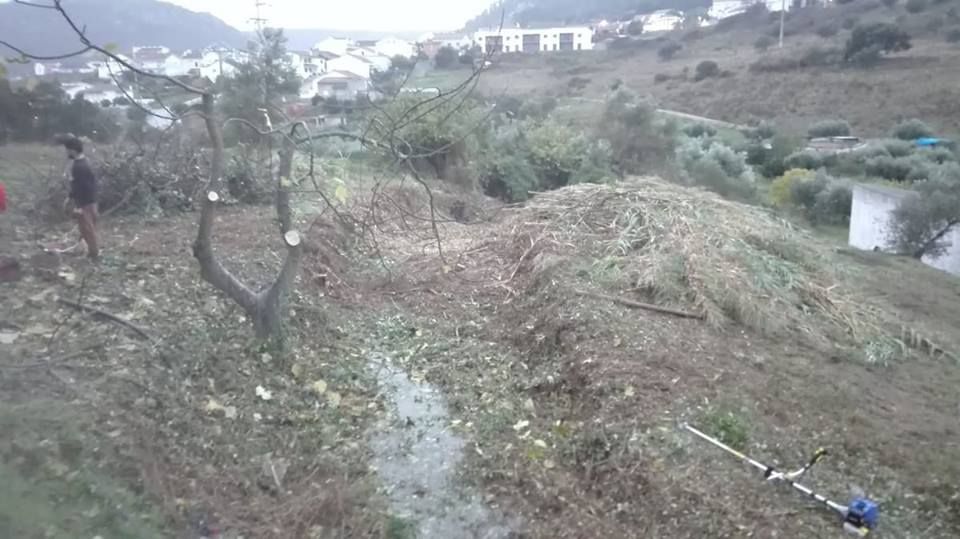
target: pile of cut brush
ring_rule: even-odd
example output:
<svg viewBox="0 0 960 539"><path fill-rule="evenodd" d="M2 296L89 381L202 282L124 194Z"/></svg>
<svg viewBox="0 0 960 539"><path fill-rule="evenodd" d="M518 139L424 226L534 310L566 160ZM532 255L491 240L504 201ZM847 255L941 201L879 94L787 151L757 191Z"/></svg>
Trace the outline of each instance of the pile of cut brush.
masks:
<svg viewBox="0 0 960 539"><path fill-rule="evenodd" d="M576 269L578 277L602 275L607 279L593 278L587 285L601 286L621 298L639 300L690 312L718 329L737 323L769 336L798 336L821 345L851 345L865 353L867 361L884 363L904 353L902 342L887 335L883 313L869 310L844 290L844 273L832 249L786 221L761 208L728 201L706 191L688 188L652 178L639 178L613 185L581 184L538 195L506 224L510 232L517 267L527 266L534 275L540 266L529 262L546 254L563 262L562 267Z"/></svg>

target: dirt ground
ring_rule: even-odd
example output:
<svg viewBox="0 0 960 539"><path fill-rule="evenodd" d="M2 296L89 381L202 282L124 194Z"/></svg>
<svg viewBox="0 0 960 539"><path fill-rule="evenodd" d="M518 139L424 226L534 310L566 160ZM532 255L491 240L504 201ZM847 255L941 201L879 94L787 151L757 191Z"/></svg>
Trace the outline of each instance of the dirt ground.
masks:
<svg viewBox="0 0 960 539"><path fill-rule="evenodd" d="M0 422L0 537L133 537L412 537L409 524L392 513L366 443L388 406L367 364L370 349L387 355L412 378L440 388L451 416L449 428L465 441L459 480L511 523L512 537L831 537L839 535L837 518L785 488L764 484L759 475L678 428L687 420L766 461L789 468L801 465L820 446L832 452L803 479L844 504L853 493L865 493L883 505L880 538L945 538L960 535L960 432L958 428L960 365L948 358L916 354L887 366L866 364L833 347L815 348L794 340L763 337L738 326L715 330L702 322L640 311L577 293L602 284L573 250L534 254L505 223L536 219L519 208L476 212L474 222L441 224L443 257L438 256L429 228L417 219L380 235L381 257L347 252L337 280L321 279L319 260L306 261L291 302L287 352L256 345L239 310L201 281L190 251L197 214L155 218L108 218L102 224L106 257L96 268L79 258L44 256L37 244L70 240L67 225L40 227L16 209L2 218L0 254L12 253L22 264L23 278L0 286ZM838 252L848 276L838 283L870 307L898 313L904 324L950 351L960 350L955 324L960 308L960 282L902 259ZM227 207L215 229L217 253L246 280L265 283L283 257L268 208ZM144 332L72 310L57 299L79 302L116 315ZM914 283L910 288L892 289L890 283Z"/></svg>

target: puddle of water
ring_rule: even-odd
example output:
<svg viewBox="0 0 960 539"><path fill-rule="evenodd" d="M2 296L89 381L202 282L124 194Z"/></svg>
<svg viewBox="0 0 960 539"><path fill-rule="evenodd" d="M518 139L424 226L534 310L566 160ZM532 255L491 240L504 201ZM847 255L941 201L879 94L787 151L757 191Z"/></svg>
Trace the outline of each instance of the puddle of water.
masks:
<svg viewBox="0 0 960 539"><path fill-rule="evenodd" d="M451 420L441 393L429 384L415 382L402 370L385 359L377 358L370 364L377 374L378 381L392 408L390 416L378 424L370 442L374 454L373 463L384 485L395 515L413 522L418 530L417 539L452 538L505 539L513 536L511 528L503 522L501 516L490 510L476 494L468 492L456 483L457 467L463 457L465 441L449 428Z"/></svg>

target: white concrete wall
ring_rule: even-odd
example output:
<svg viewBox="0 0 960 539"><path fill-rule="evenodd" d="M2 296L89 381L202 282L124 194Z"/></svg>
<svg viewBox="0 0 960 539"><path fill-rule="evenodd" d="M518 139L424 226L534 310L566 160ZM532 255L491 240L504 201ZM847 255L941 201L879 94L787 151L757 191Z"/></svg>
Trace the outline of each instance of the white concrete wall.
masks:
<svg viewBox="0 0 960 539"><path fill-rule="evenodd" d="M891 252L889 233L892 214L902 199L910 195L908 191L878 186L855 185L849 233L849 244L859 249L870 250L878 249L885 252ZM936 258L924 257L923 262L930 266L960 276L960 227L950 232L945 241L951 244L944 255Z"/></svg>

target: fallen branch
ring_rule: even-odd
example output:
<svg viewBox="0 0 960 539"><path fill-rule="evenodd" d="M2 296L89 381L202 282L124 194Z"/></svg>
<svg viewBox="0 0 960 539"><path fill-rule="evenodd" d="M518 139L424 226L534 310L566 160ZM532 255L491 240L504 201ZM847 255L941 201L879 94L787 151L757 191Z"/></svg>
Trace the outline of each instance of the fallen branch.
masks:
<svg viewBox="0 0 960 539"><path fill-rule="evenodd" d="M610 301L628 307L646 310L663 314L684 318L702 320L705 318L703 314L697 314L668 308L650 304L638 302L619 297L600 294L582 291L575 291L576 295Z"/></svg>
<svg viewBox="0 0 960 539"><path fill-rule="evenodd" d="M144 339L149 341L153 339L143 330L135 325L112 314L92 307L61 298L56 301L60 304L92 315L115 323L123 326L131 330Z"/></svg>

